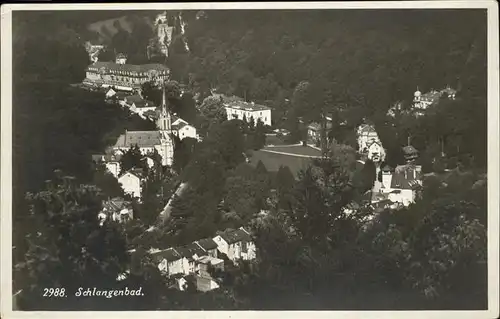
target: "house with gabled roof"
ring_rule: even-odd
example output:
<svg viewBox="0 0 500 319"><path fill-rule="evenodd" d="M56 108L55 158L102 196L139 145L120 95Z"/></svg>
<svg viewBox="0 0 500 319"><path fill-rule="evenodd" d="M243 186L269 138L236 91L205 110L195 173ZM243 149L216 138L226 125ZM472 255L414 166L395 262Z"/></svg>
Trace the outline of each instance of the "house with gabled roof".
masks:
<svg viewBox="0 0 500 319"><path fill-rule="evenodd" d="M235 230L228 230L221 232L216 236L213 239L216 243L218 247L218 251L226 255L230 260L235 261L242 259L245 260L252 260L256 258L256 248L252 238L249 233L242 227Z"/></svg>
<svg viewBox="0 0 500 319"><path fill-rule="evenodd" d="M212 257L217 258L218 254L217 255L218 250L218 246L216 242L211 238L206 238L193 242L197 245L202 249L208 253L206 254Z"/></svg>
<svg viewBox="0 0 500 319"><path fill-rule="evenodd" d="M363 124L358 127L357 132L358 147L358 152L362 154L367 154L369 145L370 145L375 142L379 142L380 144L380 140L378 135L373 125L365 124Z"/></svg>
<svg viewBox="0 0 500 319"><path fill-rule="evenodd" d="M118 178L120 172L121 166L120 164L121 154L117 154L107 153L105 154L96 154L92 155L92 161L96 164L104 164L108 172L112 174L115 178Z"/></svg>
<svg viewBox="0 0 500 319"><path fill-rule="evenodd" d="M105 219L108 219L119 222L126 222L133 219L133 210L131 202L125 200L122 198L116 197L102 202L102 208L101 212L105 214Z"/></svg>
<svg viewBox="0 0 500 319"><path fill-rule="evenodd" d="M121 175L118 179L118 181L125 193L130 195L133 197L140 199L142 192L142 184L145 179L145 173L140 169L131 169Z"/></svg>
<svg viewBox="0 0 500 319"><path fill-rule="evenodd" d="M256 104L253 102L249 103L244 101L238 100L235 100L227 102L223 102L227 117L229 120L234 119L238 119L243 120L245 117L249 122L252 117L256 126L258 120L261 120L264 125L272 125L272 113L271 108L263 105Z"/></svg>
<svg viewBox="0 0 500 319"><path fill-rule="evenodd" d="M172 248L168 248L168 249L157 251L152 252L151 255L154 261L156 262L161 273L168 276L172 276L178 274L185 274L184 267L185 262L186 264L186 258L181 255L176 249Z"/></svg>
<svg viewBox="0 0 500 319"><path fill-rule="evenodd" d="M389 200L394 203L399 203L405 206L407 206L415 201L417 188L422 185L421 177L422 179L421 166L417 165L408 164L404 165L399 165L393 170L387 165L381 169L382 181L382 185L379 192L374 192L374 196L371 203L375 203L384 200Z"/></svg>
<svg viewBox="0 0 500 319"><path fill-rule="evenodd" d="M149 111L155 111L156 107L153 102L149 101L145 99L141 96L137 94L133 95L131 95L126 97L123 101L123 106L128 107L131 112L138 114L141 118L145 119L145 115L144 114Z"/></svg>
<svg viewBox="0 0 500 319"><path fill-rule="evenodd" d="M200 258L204 256L208 256L207 252L199 246L194 243L190 243L192 244L174 248L184 258L183 263L184 274L190 274L196 272L196 261Z"/></svg>

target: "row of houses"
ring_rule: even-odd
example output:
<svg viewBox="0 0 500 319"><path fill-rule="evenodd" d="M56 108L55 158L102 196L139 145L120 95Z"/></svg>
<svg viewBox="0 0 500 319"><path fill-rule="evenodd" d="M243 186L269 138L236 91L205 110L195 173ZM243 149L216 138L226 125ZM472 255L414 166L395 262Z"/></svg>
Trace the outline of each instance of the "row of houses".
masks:
<svg viewBox="0 0 500 319"><path fill-rule="evenodd" d="M427 109L438 104L441 98L445 97L451 100L455 100L456 98L457 91L449 86L446 87L446 88L439 90L432 89L430 92L423 93L417 89L414 93L413 100L410 109L404 109L401 102L396 103L388 110L387 115L394 118L397 114L402 112L406 113L410 112L417 117L424 115Z"/></svg>
<svg viewBox="0 0 500 319"><path fill-rule="evenodd" d="M198 290L206 291L218 288L220 286L213 277L211 273L211 269L217 269L224 272L225 267L225 263L224 259L236 264L241 260L245 260L250 261L256 259L256 247L248 231L242 227L235 230L228 230L221 232L212 238L205 238L184 246L178 247L174 247L162 250L154 249L150 250L150 254L157 265L161 273L166 276L175 280L175 287L181 290L185 290L185 285L188 280L194 279Z"/></svg>

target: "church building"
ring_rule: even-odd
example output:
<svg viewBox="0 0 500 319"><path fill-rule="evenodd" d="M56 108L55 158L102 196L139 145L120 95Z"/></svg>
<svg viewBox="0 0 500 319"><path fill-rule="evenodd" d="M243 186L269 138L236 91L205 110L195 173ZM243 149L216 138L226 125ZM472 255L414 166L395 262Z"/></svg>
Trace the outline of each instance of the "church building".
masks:
<svg viewBox="0 0 500 319"><path fill-rule="evenodd" d="M132 147L137 145L143 155L157 151L161 157L163 166L171 166L173 162L174 151L174 147L171 117L169 110L167 110L165 88L163 88L163 97L160 115L157 121L158 130L152 131L126 131L124 134L120 135L116 143L113 147L114 153L123 154L128 151Z"/></svg>

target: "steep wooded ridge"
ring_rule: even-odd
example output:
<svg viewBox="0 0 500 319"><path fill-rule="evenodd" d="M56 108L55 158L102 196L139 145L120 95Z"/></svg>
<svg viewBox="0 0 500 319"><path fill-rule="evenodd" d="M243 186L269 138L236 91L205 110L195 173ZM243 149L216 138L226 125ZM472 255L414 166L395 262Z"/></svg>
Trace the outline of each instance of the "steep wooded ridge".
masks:
<svg viewBox="0 0 500 319"><path fill-rule="evenodd" d="M284 10L278 11L256 10L229 11L181 12L186 25L185 34L190 50L186 52L179 37L172 42L169 62L174 77L205 93L215 88L222 92L238 95L252 101L265 103L273 108L273 117L278 125L282 119L303 116L308 121L318 118L320 111L336 114L338 123L346 121L351 131L364 118L374 121L392 160L398 161L397 150L391 150L391 144L399 150L401 144L406 144L409 132L413 137L412 144L423 153L443 134L449 137L449 145L461 144L460 152L474 157L477 165L485 167L486 160L486 123L486 12L482 10ZM385 116L388 109L399 101L409 105L417 88L424 92L449 86L458 89L459 100L444 108L461 121L436 121L444 114L429 115L410 128L396 122L396 129L390 130ZM293 96L303 82L308 82L311 88L306 105L297 109L293 104ZM454 135L464 137L460 142L452 140Z"/></svg>

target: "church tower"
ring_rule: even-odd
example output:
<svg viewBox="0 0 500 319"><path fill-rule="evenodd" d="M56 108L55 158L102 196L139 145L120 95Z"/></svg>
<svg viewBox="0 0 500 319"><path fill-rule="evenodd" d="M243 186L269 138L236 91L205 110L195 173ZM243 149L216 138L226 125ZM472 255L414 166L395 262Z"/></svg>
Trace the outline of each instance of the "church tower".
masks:
<svg viewBox="0 0 500 319"><path fill-rule="evenodd" d="M159 152L162 157L162 166L170 166L173 164L174 146L172 138L171 123L171 116L169 110L167 110L167 105L165 88L163 85L163 93L161 111L157 124L159 130L161 142L161 152Z"/></svg>

